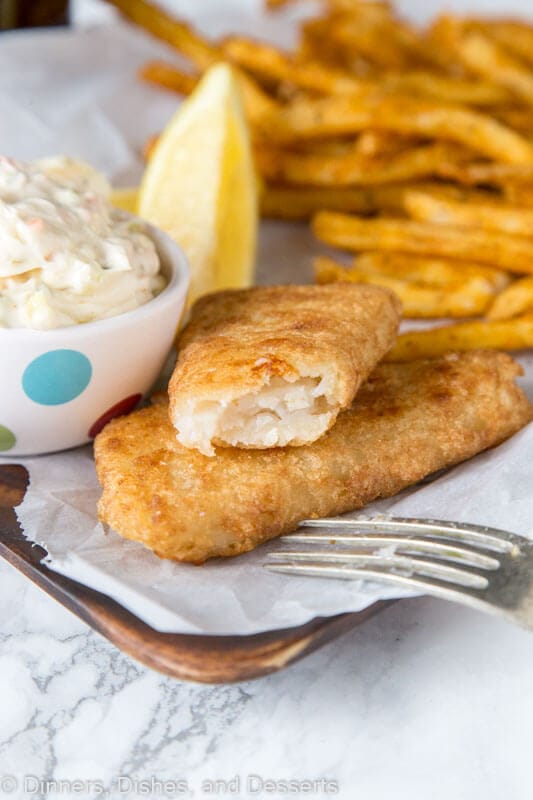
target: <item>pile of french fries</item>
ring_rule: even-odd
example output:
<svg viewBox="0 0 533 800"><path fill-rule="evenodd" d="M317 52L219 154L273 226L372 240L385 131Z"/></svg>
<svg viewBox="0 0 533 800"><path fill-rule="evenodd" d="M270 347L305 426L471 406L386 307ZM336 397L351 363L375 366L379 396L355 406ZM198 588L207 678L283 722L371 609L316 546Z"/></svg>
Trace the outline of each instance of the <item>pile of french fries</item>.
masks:
<svg viewBox="0 0 533 800"><path fill-rule="evenodd" d="M172 63L150 62L141 69L142 78L183 95L190 93L205 70L217 60L231 61L240 80L247 116L252 130L257 169L262 181L262 215L287 220L310 220L316 239L341 251L338 258L320 257L314 262L317 282L354 281L388 286L400 296L406 318L465 318L458 323L402 335L390 357L400 360L477 347L512 349L533 347L533 24L509 19L485 19L444 15L422 30L396 17L391 4L377 0L323 0L320 16L303 21L293 53L238 35L211 42L187 25L144 0L109 0L131 21L166 42L190 62L187 72ZM266 0L272 10L289 0Z"/></svg>

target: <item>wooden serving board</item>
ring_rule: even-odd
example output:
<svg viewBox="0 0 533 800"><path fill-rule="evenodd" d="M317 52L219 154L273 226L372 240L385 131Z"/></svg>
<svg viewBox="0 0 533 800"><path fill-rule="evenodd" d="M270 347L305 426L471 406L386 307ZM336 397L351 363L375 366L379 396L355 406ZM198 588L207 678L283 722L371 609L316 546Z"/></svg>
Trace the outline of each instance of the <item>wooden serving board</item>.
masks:
<svg viewBox="0 0 533 800"><path fill-rule="evenodd" d="M225 683L256 678L282 669L363 622L388 605L391 601L378 602L361 612L314 619L305 625L247 636L217 636L170 634L156 631L109 597L47 568L40 560L47 554L43 548L26 540L18 524L14 509L23 499L28 479L27 471L21 465L1 465L0 470L0 555L32 581L124 652L147 666L172 677L207 683Z"/></svg>

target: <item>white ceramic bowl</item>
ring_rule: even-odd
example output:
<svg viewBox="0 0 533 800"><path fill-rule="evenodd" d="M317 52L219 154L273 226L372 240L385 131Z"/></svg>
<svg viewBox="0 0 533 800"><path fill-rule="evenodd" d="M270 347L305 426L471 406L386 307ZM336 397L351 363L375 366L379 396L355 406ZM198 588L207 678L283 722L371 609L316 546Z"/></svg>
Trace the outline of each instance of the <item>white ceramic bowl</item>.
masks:
<svg viewBox="0 0 533 800"><path fill-rule="evenodd" d="M168 355L184 308L189 282L189 270L184 254L173 240L151 226L145 226L156 245L168 284L157 297L135 310L104 320L44 331L21 329L0 329L0 457L44 454L77 446L90 441L109 419L132 410L153 385Z"/></svg>

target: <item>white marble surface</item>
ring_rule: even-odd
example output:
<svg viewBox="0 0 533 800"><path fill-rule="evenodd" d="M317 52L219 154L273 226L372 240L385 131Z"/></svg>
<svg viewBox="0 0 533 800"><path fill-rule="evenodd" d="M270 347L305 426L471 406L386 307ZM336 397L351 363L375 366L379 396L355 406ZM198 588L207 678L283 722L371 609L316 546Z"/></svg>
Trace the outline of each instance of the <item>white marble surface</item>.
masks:
<svg viewBox="0 0 533 800"><path fill-rule="evenodd" d="M112 798L143 796L120 791L119 775L133 780L187 780L192 798L206 798L201 781L240 777L243 788L248 774L275 779L330 779L340 787L336 795L317 792L306 796L370 800L503 800L531 800L530 756L533 733L533 636L473 612L425 598L400 601L358 629L282 673L233 686L199 686L164 678L142 667L112 647L5 564L0 564L0 776L16 776L21 787L9 797L42 797L36 792L23 793L24 775L36 776L42 781L79 780L105 786ZM237 794L225 793L218 797L284 797L266 792L252 794L244 790ZM75 794L52 792L50 797L71 797ZM97 791L79 796L98 797Z"/></svg>
<svg viewBox="0 0 533 800"><path fill-rule="evenodd" d="M0 797L211 797L201 782L215 778L233 781L217 797L340 797L347 800L503 800L531 800L530 758L533 727L533 636L461 608L424 598L399 602L351 633L283 672L257 681L222 687L199 686L168 679L145 669L115 649L6 564L0 562ZM277 780L316 781L316 791L295 793L256 791L258 780L247 789L247 775ZM169 5L186 10L209 27L210 14L223 0L175 0ZM229 24L252 25L254 0L241 2L226 2ZM283 239L280 235L278 248L262 256L273 282L285 272ZM77 0L79 19L94 20L94 4ZM320 780L336 781L338 793L320 791ZM5 73L0 94L10 88ZM240 791L235 792L235 777L240 778Z"/></svg>

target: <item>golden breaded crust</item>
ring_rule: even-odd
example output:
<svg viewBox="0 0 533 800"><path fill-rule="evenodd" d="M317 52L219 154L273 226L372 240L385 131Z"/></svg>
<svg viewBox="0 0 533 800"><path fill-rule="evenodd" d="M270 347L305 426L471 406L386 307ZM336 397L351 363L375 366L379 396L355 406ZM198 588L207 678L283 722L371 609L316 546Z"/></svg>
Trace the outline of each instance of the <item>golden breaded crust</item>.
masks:
<svg viewBox="0 0 533 800"><path fill-rule="evenodd" d="M532 419L532 408L513 380L522 372L518 364L504 353L476 351L426 361L380 365L361 389L351 409L339 415L336 425L313 445L265 450L218 449L213 459L179 445L164 405L152 406L109 423L95 441L96 470L104 491L99 504L100 518L125 537L142 542L160 556L199 564L210 557L237 555L294 528L302 518L340 514L361 507L375 498L390 496L435 471L454 464L506 439Z"/></svg>
<svg viewBox="0 0 533 800"><path fill-rule="evenodd" d="M327 399L335 412L325 428L332 425L339 410L349 406L361 384L394 343L401 314L400 303L393 293L374 286L348 284L331 284L324 286L272 286L220 292L203 297L193 306L191 317L178 342L179 358L169 386L171 420L179 427L179 417L190 413L191 403L220 401L227 403L243 396L256 393L274 378L293 382L303 376L320 376L330 388Z"/></svg>

